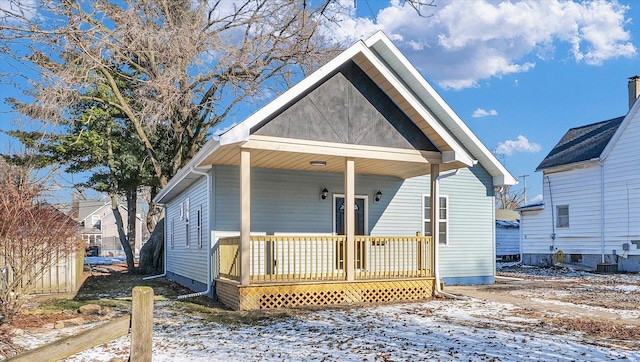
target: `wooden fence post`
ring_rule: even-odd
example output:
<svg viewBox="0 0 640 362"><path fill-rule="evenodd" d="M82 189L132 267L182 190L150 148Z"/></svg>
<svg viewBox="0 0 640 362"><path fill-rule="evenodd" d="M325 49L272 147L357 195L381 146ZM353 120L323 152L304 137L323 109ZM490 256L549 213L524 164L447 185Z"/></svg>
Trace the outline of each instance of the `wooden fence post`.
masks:
<svg viewBox="0 0 640 362"><path fill-rule="evenodd" d="M152 338L153 316L153 288L138 286L133 288L132 292L131 341L131 352L130 361L150 362L152 359Z"/></svg>

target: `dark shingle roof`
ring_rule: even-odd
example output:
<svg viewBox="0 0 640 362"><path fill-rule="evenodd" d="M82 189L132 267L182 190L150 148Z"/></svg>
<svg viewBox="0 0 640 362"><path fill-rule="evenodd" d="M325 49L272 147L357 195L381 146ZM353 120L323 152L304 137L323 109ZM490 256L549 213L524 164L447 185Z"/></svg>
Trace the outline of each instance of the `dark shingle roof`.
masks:
<svg viewBox="0 0 640 362"><path fill-rule="evenodd" d="M613 119L570 129L562 138L545 158L535 170L538 171L556 166L565 165L588 160L599 157L606 146L622 122L625 117L619 117Z"/></svg>

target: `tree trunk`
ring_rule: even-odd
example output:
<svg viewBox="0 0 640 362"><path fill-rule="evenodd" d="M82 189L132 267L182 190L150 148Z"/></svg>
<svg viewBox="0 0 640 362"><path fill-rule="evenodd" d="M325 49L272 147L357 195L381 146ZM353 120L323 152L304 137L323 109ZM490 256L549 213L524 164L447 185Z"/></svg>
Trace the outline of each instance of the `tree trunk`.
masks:
<svg viewBox="0 0 640 362"><path fill-rule="evenodd" d="M137 218L137 191L134 187L134 189L128 189L126 192L126 198L128 213L127 238L128 242L131 247L135 258L135 252L137 245L138 241L136 240Z"/></svg>
<svg viewBox="0 0 640 362"><path fill-rule="evenodd" d="M127 264L127 268L129 273L134 273L135 271L134 259L131 247L128 240L124 230L123 220L119 210L118 198L116 194L111 194L110 196L111 198L112 210L116 223L120 241L126 256Z"/></svg>
<svg viewBox="0 0 640 362"><path fill-rule="evenodd" d="M163 257L164 253L164 218L158 221L148 241L143 246L140 251L140 259L138 267L138 272L142 274L160 274L164 272L164 261Z"/></svg>

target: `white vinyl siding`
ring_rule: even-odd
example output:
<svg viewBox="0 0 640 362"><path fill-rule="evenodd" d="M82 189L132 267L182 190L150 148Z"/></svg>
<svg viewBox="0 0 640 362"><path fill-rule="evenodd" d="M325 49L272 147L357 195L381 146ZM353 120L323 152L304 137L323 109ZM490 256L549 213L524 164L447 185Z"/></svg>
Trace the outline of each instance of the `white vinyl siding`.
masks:
<svg viewBox="0 0 640 362"><path fill-rule="evenodd" d="M195 220L191 224L189 208L197 204L201 214L201 230L208 230L209 226L208 209L207 178L203 176L197 180L185 191L168 202L166 206L166 220L171 220L169 227L169 232L173 231L170 239L173 243L173 248L168 248L166 267L167 272L175 273L183 277L204 283L208 282L207 271L207 255L206 251L209 244L208 233L202 233L202 248L194 247L197 237L196 233ZM194 244L189 247L189 243ZM196 217L195 213L192 217Z"/></svg>
<svg viewBox="0 0 640 362"><path fill-rule="evenodd" d="M605 232L606 248L621 250L621 244L640 240L640 163L638 159L638 144L640 144L640 113L637 109L638 105L636 103L636 111L624 128L620 137L613 146L604 163L605 191ZM631 243L629 253L631 255L640 255L640 248Z"/></svg>
<svg viewBox="0 0 640 362"><path fill-rule="evenodd" d="M601 249L600 204L600 168L595 162L592 166L563 172L545 173L543 187L544 209L535 211L524 211L521 215L521 233L523 254L549 254L552 247L561 250L567 254L573 253L578 254L599 254ZM570 205L570 227L558 227L557 206ZM551 238L555 234L555 241Z"/></svg>

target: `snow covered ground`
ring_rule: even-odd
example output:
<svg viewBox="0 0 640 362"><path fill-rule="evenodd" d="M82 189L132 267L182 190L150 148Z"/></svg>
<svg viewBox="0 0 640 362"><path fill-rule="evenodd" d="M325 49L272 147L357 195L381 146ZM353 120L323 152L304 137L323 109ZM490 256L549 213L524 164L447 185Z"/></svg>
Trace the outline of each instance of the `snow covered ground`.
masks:
<svg viewBox="0 0 640 362"><path fill-rule="evenodd" d="M466 300L436 299L424 302L374 306L367 305L314 311L306 310L285 314L271 313L251 324L230 323L207 313L206 309L185 313L184 305L174 299L163 299L155 302L153 347L153 361L438 361L598 361L615 360L640 361L640 342L628 333L615 338L600 338L578 329L564 328L569 324L553 323L553 319L572 320L579 323L591 322L569 314L562 314L558 311L570 304L594 312L615 312L615 319L625 318L633 323L626 325L618 320L615 328L634 328L640 318L636 302L640 287L640 275L603 276L569 270L545 270L521 268L516 265L503 268L510 271L510 276L523 276L536 283L540 280L551 283L538 289L514 288L498 292L504 297L524 298L543 307L539 311L510 303L470 298ZM65 361L109 361L115 358L127 359L129 355L130 336L119 339L72 356ZM67 333L77 333L78 329L41 331L33 336L28 331L16 336L16 341L31 348ZM593 289L600 295L600 289L610 291L607 299L580 304L575 293ZM621 309L607 308L614 295L621 301ZM562 303L562 308L546 309Z"/></svg>
<svg viewBox="0 0 640 362"><path fill-rule="evenodd" d="M537 328L538 320L518 317L512 305L474 300L435 300L427 302L373 307L317 311L257 325L224 326L201 317L183 315L171 307L172 301L157 302L153 342L153 361L246 361L251 360L280 361L450 361L454 360L481 361L563 360L567 361L640 360L640 352L597 345L578 334L559 334ZM88 350L74 356L66 361L108 361L115 357L128 357L130 337L124 337L111 343Z"/></svg>

